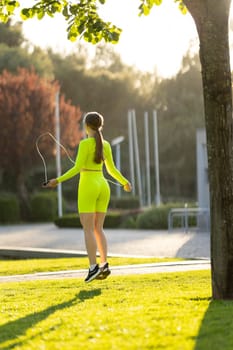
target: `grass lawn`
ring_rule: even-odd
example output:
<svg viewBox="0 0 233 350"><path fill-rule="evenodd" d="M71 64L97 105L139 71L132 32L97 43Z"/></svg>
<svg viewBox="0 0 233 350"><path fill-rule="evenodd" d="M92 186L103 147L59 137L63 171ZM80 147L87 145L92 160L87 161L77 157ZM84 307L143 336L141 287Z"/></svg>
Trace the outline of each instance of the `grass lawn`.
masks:
<svg viewBox="0 0 233 350"><path fill-rule="evenodd" d="M211 301L210 276L210 271L194 271L180 273L164 273L149 275L123 276L110 277L104 281L94 281L87 285L80 279L1 283L0 288L1 301L0 306L1 311L0 326L0 349L45 350L75 350L80 349L123 350L127 349L196 350L233 350L233 302Z"/></svg>
<svg viewBox="0 0 233 350"><path fill-rule="evenodd" d="M23 274L40 272L68 270L88 269L88 257L81 257L79 258L66 258L44 259L6 260L0 260L0 276L8 275ZM184 259L169 259L147 258L108 258L110 265L122 265L135 264L161 262L182 260Z"/></svg>

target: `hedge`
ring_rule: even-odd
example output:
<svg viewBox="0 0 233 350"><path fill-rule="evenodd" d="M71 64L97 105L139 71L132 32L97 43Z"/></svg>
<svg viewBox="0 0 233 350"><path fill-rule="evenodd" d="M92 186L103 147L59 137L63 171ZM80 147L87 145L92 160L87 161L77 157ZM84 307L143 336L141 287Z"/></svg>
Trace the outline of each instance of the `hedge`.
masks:
<svg viewBox="0 0 233 350"><path fill-rule="evenodd" d="M168 229L168 214L170 209L178 207L184 207L184 203L170 203L157 207L152 207L143 211L139 209L134 211L120 210L109 210L106 216L104 226L106 228L113 228L144 229L159 230ZM78 214L69 214L55 220L55 224L59 227L82 227L79 218ZM179 218L175 217L173 224L174 227L180 227L181 223ZM195 222L192 223L195 224Z"/></svg>
<svg viewBox="0 0 233 350"><path fill-rule="evenodd" d="M154 229L158 230L163 229L168 229L168 216L170 209L175 208L180 208L184 207L184 203L166 203L168 204L157 206L159 207L152 207L149 209L145 210L142 214L138 215L136 222L136 227L140 229ZM180 227L181 225L180 218L175 217L173 223L173 227ZM190 220L190 224L194 223L194 222ZM194 205L190 205L190 207L192 206Z"/></svg>
<svg viewBox="0 0 233 350"><path fill-rule="evenodd" d="M110 200L109 207L113 209L126 209L130 210L132 209L136 209L140 208L140 202L138 197L129 196L125 196L118 198L119 197L114 197L112 196Z"/></svg>
<svg viewBox="0 0 233 350"><path fill-rule="evenodd" d="M58 206L57 197L57 193L52 191L48 191L46 192L39 192L32 195L30 203L31 211L31 220L34 221L43 222L47 222L54 221L54 220L57 216L57 210ZM64 200L63 202L63 209L64 207Z"/></svg>
<svg viewBox="0 0 233 350"><path fill-rule="evenodd" d="M82 226L80 222L80 220L78 214L67 214L60 217L56 217L54 221L55 225L58 227L62 227L77 228L81 228Z"/></svg>
<svg viewBox="0 0 233 350"><path fill-rule="evenodd" d="M109 211L106 216L104 224L105 229L106 228L114 228L125 227L125 229L127 224L127 228L135 228L135 214L130 212L120 211ZM54 221L57 227L68 227L72 228L75 227L80 228L82 227L78 214L67 214L59 218L57 217Z"/></svg>
<svg viewBox="0 0 233 350"><path fill-rule="evenodd" d="M1 193L0 196L0 222L3 223L15 223L20 221L20 206L18 198L13 194L9 193Z"/></svg>

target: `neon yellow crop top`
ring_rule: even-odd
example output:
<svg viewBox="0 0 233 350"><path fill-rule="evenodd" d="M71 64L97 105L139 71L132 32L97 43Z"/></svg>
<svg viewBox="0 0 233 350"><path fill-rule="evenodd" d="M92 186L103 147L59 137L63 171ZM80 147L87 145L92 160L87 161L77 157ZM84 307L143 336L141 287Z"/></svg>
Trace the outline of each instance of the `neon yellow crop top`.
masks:
<svg viewBox="0 0 233 350"><path fill-rule="evenodd" d="M116 167L113 160L111 146L107 141L103 140L103 145L104 161L98 164L94 162L95 146L96 145L94 136L89 138L85 139L80 142L75 164L72 168L56 179L59 183L67 180L73 177L79 173L82 169L95 170L102 170L104 162L105 165L108 173L121 184L124 185L129 182L120 172Z"/></svg>

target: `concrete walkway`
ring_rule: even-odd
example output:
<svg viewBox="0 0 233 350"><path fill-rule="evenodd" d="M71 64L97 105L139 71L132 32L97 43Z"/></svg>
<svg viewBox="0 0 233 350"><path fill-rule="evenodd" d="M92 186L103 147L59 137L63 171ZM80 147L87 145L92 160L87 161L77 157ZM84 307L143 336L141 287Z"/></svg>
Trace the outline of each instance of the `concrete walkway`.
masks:
<svg viewBox="0 0 233 350"><path fill-rule="evenodd" d="M179 231L175 231L169 232L166 230L157 231L151 230L105 229L108 245L109 255L132 256L165 257L178 257L191 259L194 258L210 258L210 237L209 233L192 231L187 233ZM60 251L58 250L69 251L75 253L85 253L85 247L83 233L82 229L62 228L58 228L53 224L27 224L25 225L20 225L0 226L0 242L1 256L3 251L15 249L28 250L32 249L37 250Z"/></svg>

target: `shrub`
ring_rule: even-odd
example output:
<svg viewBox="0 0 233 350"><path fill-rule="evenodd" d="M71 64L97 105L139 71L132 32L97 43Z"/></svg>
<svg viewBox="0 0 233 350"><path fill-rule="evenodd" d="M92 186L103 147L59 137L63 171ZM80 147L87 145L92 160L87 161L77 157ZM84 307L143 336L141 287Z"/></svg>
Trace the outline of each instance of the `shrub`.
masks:
<svg viewBox="0 0 233 350"><path fill-rule="evenodd" d="M14 194L6 193L1 193L0 198L0 222L3 223L15 223L20 221L20 207L18 199Z"/></svg>
<svg viewBox="0 0 233 350"><path fill-rule="evenodd" d="M122 221L123 213L119 211L109 211L106 216L105 218L104 227L109 228L118 228L120 225Z"/></svg>
<svg viewBox="0 0 233 350"><path fill-rule="evenodd" d="M53 221L57 215L57 193L55 192L50 191L48 192L39 192L31 196L31 217L33 221L39 221L46 222ZM64 201L63 203L63 209L64 207Z"/></svg>
<svg viewBox="0 0 233 350"><path fill-rule="evenodd" d="M77 228L81 228L82 226L80 222L80 220L78 214L74 214L68 214L64 215L61 217L56 217L56 219L54 221L55 225L59 227Z"/></svg>
<svg viewBox="0 0 233 350"><path fill-rule="evenodd" d="M77 177L73 177L75 178L69 180L62 188L63 197L65 198L67 202L69 201L73 202L77 202L77 188L78 184L77 181Z"/></svg>
<svg viewBox="0 0 233 350"><path fill-rule="evenodd" d="M157 207L153 207L147 210L143 213L139 215L136 221L136 226L137 228L148 229L168 229L168 216L170 209L175 208L182 207L180 208L184 207L184 203L169 203ZM179 227L180 225L180 219L178 218L174 218L174 221L173 226L175 227Z"/></svg>
<svg viewBox="0 0 233 350"><path fill-rule="evenodd" d="M140 202L138 197L132 197L127 196L119 198L115 197L111 197L109 207L113 209L128 209L128 210L132 209L136 209L140 207Z"/></svg>
<svg viewBox="0 0 233 350"><path fill-rule="evenodd" d="M167 227L167 218L168 212L167 208L158 208L154 207L145 211L145 212L139 215L136 221L136 227L140 229L166 229Z"/></svg>
<svg viewBox="0 0 233 350"><path fill-rule="evenodd" d="M131 215L127 215L123 221L120 225L120 228L131 229L135 229L136 227L136 219L135 217Z"/></svg>
<svg viewBox="0 0 233 350"><path fill-rule="evenodd" d="M119 211L109 211L106 216L104 224L105 229L106 228L119 228L126 217L126 213ZM78 227L78 228L82 227L80 221L78 214L68 214L66 215L65 215L60 218L56 218L54 222L59 227Z"/></svg>
<svg viewBox="0 0 233 350"><path fill-rule="evenodd" d="M107 213L105 220L104 227L107 228L125 228L132 229L136 228L141 229L156 229L154 230L167 229L168 227L168 214L170 209L178 207L184 207L184 203L170 203L157 207L152 207L148 209L143 212L140 209L131 211L121 210L117 211L111 210ZM55 223L58 227L75 227L82 228L78 214L68 214L60 218L56 218ZM181 227L181 222L180 218L174 217L173 227ZM189 224L192 224L193 218L189 218ZM191 207L191 205L188 206Z"/></svg>

